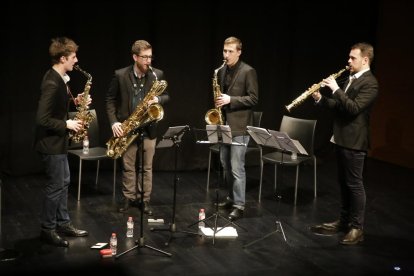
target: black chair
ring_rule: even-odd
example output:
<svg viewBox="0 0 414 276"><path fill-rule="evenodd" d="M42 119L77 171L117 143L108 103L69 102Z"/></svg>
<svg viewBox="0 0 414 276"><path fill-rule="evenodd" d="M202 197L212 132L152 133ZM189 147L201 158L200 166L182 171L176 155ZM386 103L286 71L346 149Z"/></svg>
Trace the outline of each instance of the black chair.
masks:
<svg viewBox="0 0 414 276"><path fill-rule="evenodd" d="M210 149L209 150L208 169L207 181L207 185L206 189L208 190L209 189L210 177L211 163L212 153L218 154L219 152L219 146L220 145L216 144L208 148ZM259 164L262 164L261 160L262 158L262 151L261 147L256 144L253 139L249 139L249 144L247 148L246 155L249 153L254 152L259 152ZM256 112L253 112L253 126L258 127L260 127L263 112L258 111L254 111ZM224 173L223 176L224 178Z"/></svg>
<svg viewBox="0 0 414 276"><path fill-rule="evenodd" d="M96 111L93 109L90 111L94 118L91 122L87 131L89 140L89 153L84 155L83 150L82 143L74 143L72 140L69 147L68 153L75 156L79 159L78 184L78 191L77 200L80 201L81 184L82 176L82 161L97 161L97 166L95 184L96 189L98 185L99 172L100 164L100 160L107 159L113 159L106 155L106 148L99 146L100 142L99 133L99 126ZM114 159L113 170L113 195L115 198L116 172L116 159ZM69 112L69 118L73 118L77 112Z"/></svg>
<svg viewBox="0 0 414 276"><path fill-rule="evenodd" d="M296 166L296 174L294 198L294 205L296 205L299 174L300 165L309 160L313 160L314 176L314 197L316 198L317 194L316 165L316 158L314 154L314 142L315 130L317 121L284 116L281 123L280 131L288 134L291 139L298 140L307 152L310 155L304 155L298 154L296 159L292 159L289 153L277 151L262 155L262 161L260 177L259 198L260 203L263 177L263 165L266 163L274 164L274 189L276 192L277 184L277 165L292 166Z"/></svg>

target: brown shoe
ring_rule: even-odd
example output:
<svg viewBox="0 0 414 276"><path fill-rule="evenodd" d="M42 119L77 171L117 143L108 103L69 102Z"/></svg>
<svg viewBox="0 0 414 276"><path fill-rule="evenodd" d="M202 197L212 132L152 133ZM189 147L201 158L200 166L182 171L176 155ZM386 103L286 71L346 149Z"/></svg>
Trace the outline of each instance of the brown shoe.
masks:
<svg viewBox="0 0 414 276"><path fill-rule="evenodd" d="M338 233L339 232L343 231L347 231L347 226L339 220L336 220L336 221L328 223L324 223L317 225L311 226L310 229L314 234L321 235L333 235Z"/></svg>
<svg viewBox="0 0 414 276"><path fill-rule="evenodd" d="M354 245L364 240L364 237L363 230L361 229L352 228L343 238L340 242L341 244L346 245Z"/></svg>

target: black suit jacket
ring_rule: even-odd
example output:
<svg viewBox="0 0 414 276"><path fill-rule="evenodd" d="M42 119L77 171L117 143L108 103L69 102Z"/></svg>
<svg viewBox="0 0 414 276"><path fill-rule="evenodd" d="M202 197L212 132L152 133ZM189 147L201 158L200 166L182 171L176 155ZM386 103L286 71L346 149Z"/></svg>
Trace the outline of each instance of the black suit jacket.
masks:
<svg viewBox="0 0 414 276"><path fill-rule="evenodd" d="M109 121L111 125L116 122L124 122L133 112L132 99L137 85L136 82L133 69L133 65L116 70L110 84L106 97L106 108ZM153 73L149 70L146 77L146 81L144 85L144 96L148 93L156 79ZM150 139L155 139L157 135L156 128L158 123L154 122L144 128L145 129ZM169 95L166 88L163 93L159 97L159 104L164 105L169 99ZM152 68L157 76L158 80L164 80L164 72L158 69Z"/></svg>
<svg viewBox="0 0 414 276"><path fill-rule="evenodd" d="M335 115L333 128L333 132L335 143L338 145L346 148L365 151L369 149L370 145L370 132L369 128L370 114L373 104L379 93L379 88L377 80L370 70L364 73L357 79L352 82L346 93L345 93L343 89L338 89L332 96L332 98L323 97L319 103L328 107L334 109ZM347 86L348 82L345 81L344 88Z"/></svg>
<svg viewBox="0 0 414 276"><path fill-rule="evenodd" d="M226 93L231 96L231 100L229 104L224 106L222 110L225 116L227 124L229 124L234 135L245 135L246 131L246 126L253 124L253 114L252 109L258 102L258 94L259 96L257 76L255 69L240 60L240 62L229 87ZM222 92L224 87L224 79L227 66L224 66L218 73L219 82Z"/></svg>
<svg viewBox="0 0 414 276"><path fill-rule="evenodd" d="M68 145L68 131L66 128L66 121L68 117L69 97L66 85L59 73L53 69L49 69L44 76L41 85L41 93L38 105L36 120L36 131L35 148L38 152L46 154L63 154L67 153Z"/></svg>

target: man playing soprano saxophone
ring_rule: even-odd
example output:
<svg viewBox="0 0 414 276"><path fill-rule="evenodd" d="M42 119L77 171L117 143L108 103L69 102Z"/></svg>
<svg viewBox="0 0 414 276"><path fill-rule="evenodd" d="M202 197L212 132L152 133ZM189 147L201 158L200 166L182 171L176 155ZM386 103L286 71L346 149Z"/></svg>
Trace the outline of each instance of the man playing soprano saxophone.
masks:
<svg viewBox="0 0 414 276"><path fill-rule="evenodd" d="M163 71L154 68L152 73L150 69L151 63L153 59L152 50L152 46L146 40L137 40L132 46L132 56L134 64L115 71L106 98L106 105L107 113L112 129L114 137L120 137L124 134L120 124L127 119L133 112L138 104L143 100L150 89L157 76L158 80L164 80L164 75ZM157 123L154 122L143 128L144 141L143 142L144 160L140 160L142 155L137 153L141 146L138 139L130 145L126 151L122 156L122 179L124 202L118 211L123 213L127 211L131 205L139 205L141 188L143 186L144 200L144 213L152 216L152 211L149 204L152 187L152 165L156 142L156 129ZM162 94L150 100L147 105L155 103L164 104L170 99L166 89ZM141 183L141 172L136 173L136 160L138 156L139 162L143 162L144 183Z"/></svg>
<svg viewBox="0 0 414 276"><path fill-rule="evenodd" d="M318 105L327 107L334 110L335 114L334 121L332 142L336 144L336 150L338 173L338 180L341 192L341 209L339 219L333 222L312 226L311 230L317 234L331 235L342 231L346 233L339 243L347 245L356 244L364 240L363 230L366 198L363 180L363 173L364 163L369 147L369 121L371 109L378 94L378 82L370 70L370 65L374 56L373 46L366 43L357 43L351 47L348 62L351 74L349 81L345 82L343 90L339 87L335 79L331 77L323 80L323 84L332 90L332 97L324 97L318 91L311 94Z"/></svg>

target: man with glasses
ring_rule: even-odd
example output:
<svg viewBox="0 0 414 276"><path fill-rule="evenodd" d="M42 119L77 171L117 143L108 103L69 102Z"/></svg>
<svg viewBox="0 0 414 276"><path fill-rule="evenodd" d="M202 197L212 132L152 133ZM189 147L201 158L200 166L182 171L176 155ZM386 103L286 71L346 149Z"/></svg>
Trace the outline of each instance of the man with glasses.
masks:
<svg viewBox="0 0 414 276"><path fill-rule="evenodd" d="M106 98L106 105L107 113L112 129L114 137L120 137L124 135L121 125L134 111L150 90L155 80L164 80L164 72L150 66L153 59L152 50L150 43L144 40L137 40L132 46L132 56L134 63L126 67L116 70L109 87ZM143 145L140 145L140 139L138 139L129 146L122 157L122 182L123 202L118 211L124 213L133 205L138 206L141 199L141 188L143 188L144 213L148 215L152 215L152 211L149 205L152 188L152 165L156 142L156 131L157 123L153 122L143 128ZM162 105L170 99L166 89L162 94L151 99L148 104L158 103ZM141 158L141 146L143 146L143 161ZM143 182L142 184L141 169L143 167ZM136 165L137 156L139 163ZM139 173L136 173L138 167Z"/></svg>

